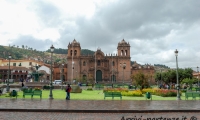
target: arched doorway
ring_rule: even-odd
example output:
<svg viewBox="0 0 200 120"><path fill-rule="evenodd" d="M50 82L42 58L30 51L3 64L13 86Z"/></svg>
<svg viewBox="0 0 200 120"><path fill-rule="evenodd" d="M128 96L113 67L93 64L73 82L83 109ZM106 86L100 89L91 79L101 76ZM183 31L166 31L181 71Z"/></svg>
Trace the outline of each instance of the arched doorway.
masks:
<svg viewBox="0 0 200 120"><path fill-rule="evenodd" d="M97 82L101 82L102 80L102 71L101 70L97 70L96 73L96 80Z"/></svg>
<svg viewBox="0 0 200 120"><path fill-rule="evenodd" d="M83 75L82 79L84 84L85 83L87 82L87 76L85 75Z"/></svg>
<svg viewBox="0 0 200 120"><path fill-rule="evenodd" d="M111 77L111 82L116 82L116 77L117 76L113 75Z"/></svg>

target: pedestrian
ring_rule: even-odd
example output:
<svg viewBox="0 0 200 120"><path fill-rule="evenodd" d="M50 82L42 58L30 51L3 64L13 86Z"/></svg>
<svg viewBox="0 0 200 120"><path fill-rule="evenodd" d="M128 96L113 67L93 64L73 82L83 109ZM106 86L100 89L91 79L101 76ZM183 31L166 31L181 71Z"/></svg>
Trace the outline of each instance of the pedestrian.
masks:
<svg viewBox="0 0 200 120"><path fill-rule="evenodd" d="M71 87L69 83L66 88L66 100L70 100L70 97Z"/></svg>
<svg viewBox="0 0 200 120"><path fill-rule="evenodd" d="M24 87L24 83L22 81L22 87Z"/></svg>

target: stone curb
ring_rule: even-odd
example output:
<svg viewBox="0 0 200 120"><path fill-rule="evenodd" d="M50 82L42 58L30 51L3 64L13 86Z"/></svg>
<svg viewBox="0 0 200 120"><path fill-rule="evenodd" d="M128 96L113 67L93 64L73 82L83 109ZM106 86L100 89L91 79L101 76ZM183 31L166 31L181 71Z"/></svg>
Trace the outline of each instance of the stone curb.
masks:
<svg viewBox="0 0 200 120"><path fill-rule="evenodd" d="M58 112L73 113L161 113L165 112L166 113L175 112L179 112L183 113L188 112L198 112L199 114L200 110L71 110L55 109L0 109L0 111L9 112Z"/></svg>

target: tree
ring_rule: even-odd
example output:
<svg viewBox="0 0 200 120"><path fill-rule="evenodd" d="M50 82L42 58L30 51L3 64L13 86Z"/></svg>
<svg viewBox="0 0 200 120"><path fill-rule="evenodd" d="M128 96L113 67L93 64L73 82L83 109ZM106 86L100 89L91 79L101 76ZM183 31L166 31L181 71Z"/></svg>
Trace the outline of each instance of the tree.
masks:
<svg viewBox="0 0 200 120"><path fill-rule="evenodd" d="M148 75L145 74L141 71L140 71L134 75L131 76L132 80L133 80L133 84L137 86L141 86L140 90L141 89L142 89L146 87L149 87L148 79Z"/></svg>
<svg viewBox="0 0 200 120"><path fill-rule="evenodd" d="M177 70L169 70L165 72L156 72L155 76L155 80L158 81L162 79L162 81L164 81L166 83L171 83L169 82L175 83L177 82L176 71ZM193 74L193 70L191 68L188 68L184 69L178 69L178 78L180 82L184 79L187 78L192 79L193 77L192 72Z"/></svg>

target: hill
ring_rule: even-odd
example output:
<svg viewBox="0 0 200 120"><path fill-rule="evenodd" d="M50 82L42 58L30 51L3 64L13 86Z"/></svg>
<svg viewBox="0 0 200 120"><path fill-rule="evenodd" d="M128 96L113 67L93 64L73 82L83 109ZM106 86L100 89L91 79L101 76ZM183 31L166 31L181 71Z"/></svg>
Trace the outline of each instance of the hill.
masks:
<svg viewBox="0 0 200 120"><path fill-rule="evenodd" d="M13 60L14 59L18 60L23 59L31 59L46 62L44 63L50 64L51 58L50 50L44 51L38 51L38 50L22 46L22 48L19 48L19 46L1 46L0 44L0 58L8 59L8 55L11 54ZM67 49L57 48L59 49L55 49L54 52L53 56L54 62L58 63L59 62L65 62L66 58L67 58L67 54L68 50ZM94 53L95 52L90 50L84 49L81 50L81 55L93 55Z"/></svg>

